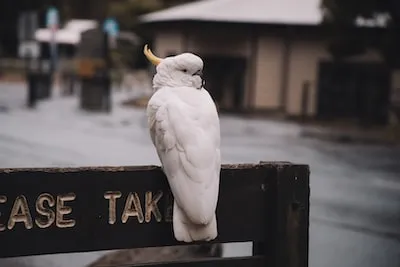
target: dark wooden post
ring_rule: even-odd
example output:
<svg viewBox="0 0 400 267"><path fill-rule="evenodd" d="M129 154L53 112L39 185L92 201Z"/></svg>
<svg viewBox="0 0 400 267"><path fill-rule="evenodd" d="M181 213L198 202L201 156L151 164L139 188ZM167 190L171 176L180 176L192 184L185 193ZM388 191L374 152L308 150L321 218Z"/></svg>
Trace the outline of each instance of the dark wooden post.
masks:
<svg viewBox="0 0 400 267"><path fill-rule="evenodd" d="M305 81L303 84L302 88L301 103L301 118L303 122L305 122L307 118L308 114L309 99L310 87L310 81Z"/></svg>
<svg viewBox="0 0 400 267"><path fill-rule="evenodd" d="M274 188L268 196L269 200L273 203L275 216L273 216L273 220L270 225L274 231L273 236L266 237L274 241L265 252L267 261L270 266L304 267L308 266L308 253L309 213L309 168L300 168L289 163L281 162L283 163L269 163L275 165L277 174L275 178Z"/></svg>
<svg viewBox="0 0 400 267"><path fill-rule="evenodd" d="M275 166L274 182L265 188L265 196L266 208L273 212L266 215L271 217L266 218L266 228L271 230L266 232L264 243L253 243L253 255L265 255L266 266L308 267L309 239L309 169L302 166L296 166L288 162L261 162L265 167Z"/></svg>
<svg viewBox="0 0 400 267"><path fill-rule="evenodd" d="M27 89L28 93L27 94L27 107L30 108L34 108L36 107L37 97L37 88L36 84L34 80L35 78L33 74L34 73L28 72L26 75Z"/></svg>
<svg viewBox="0 0 400 267"><path fill-rule="evenodd" d="M100 111L111 112L111 88L109 56L107 37L105 33L100 29L93 29L87 31L82 34L81 44L78 48L77 58L79 62L78 75L81 82L81 86L80 105L81 109L93 111Z"/></svg>
<svg viewBox="0 0 400 267"><path fill-rule="evenodd" d="M103 87L104 91L104 101L105 109L107 112L111 112L111 106L112 108L111 101L111 90L112 86L111 75L110 71L112 67L112 63L110 51L110 43L109 39L110 39L109 35L105 32L103 36L105 38L103 39L104 45L104 56L106 64L106 67L104 71L104 83L107 85Z"/></svg>
<svg viewBox="0 0 400 267"><path fill-rule="evenodd" d="M34 80L34 77L31 66L33 61L31 56L29 52L24 62L25 64L25 72L27 88L27 100L26 104L28 108L34 108L36 107L37 97L37 91L36 84Z"/></svg>

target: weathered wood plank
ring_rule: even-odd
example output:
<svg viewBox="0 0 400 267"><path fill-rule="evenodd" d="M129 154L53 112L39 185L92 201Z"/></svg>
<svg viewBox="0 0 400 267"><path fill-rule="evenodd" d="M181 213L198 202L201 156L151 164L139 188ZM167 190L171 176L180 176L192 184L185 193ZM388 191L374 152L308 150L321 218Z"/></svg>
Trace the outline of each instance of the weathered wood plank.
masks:
<svg viewBox="0 0 400 267"><path fill-rule="evenodd" d="M310 172L308 166L293 165L287 162L283 162L276 165L277 175L272 177L276 180L271 183L270 191L266 199L269 202L275 202L271 207L267 202L265 207L270 210L270 220L266 220L266 225L268 229L275 229L269 236L267 231L265 239L272 242L265 242L263 247L266 260L266 265L271 266L308 267L309 240L309 198L310 194L309 181L309 176ZM272 163L262 162L264 164L270 164ZM261 251L256 251L258 255ZM260 249L259 244L256 248Z"/></svg>
<svg viewBox="0 0 400 267"><path fill-rule="evenodd" d="M174 262L188 260L211 258L221 258L223 253L222 248L223 245L219 243L213 243L211 244L189 245L154 247L140 248L116 250L107 253L85 267L103 267L130 266L142 264L165 262Z"/></svg>
<svg viewBox="0 0 400 267"><path fill-rule="evenodd" d="M174 241L170 219L170 193L167 181L160 168L153 166L119 167L24 169L0 169L0 257L76 252L115 249L175 245L183 244ZM266 198L265 189L271 187L270 183L276 180L276 165L226 165L222 167L221 178L220 195L217 212L219 236L215 242L262 241L267 234L266 229L269 211L266 207ZM108 208L115 203L115 209Z"/></svg>
<svg viewBox="0 0 400 267"><path fill-rule="evenodd" d="M176 267L180 266L195 267L216 267L214 266L223 267L249 267L247 266L258 267L264 266L265 259L261 256L252 256L254 257L249 257L227 258L220 258L200 259L187 260L176 262L167 262L150 264L136 265L133 266L137 267L145 267L149 266L154 267Z"/></svg>

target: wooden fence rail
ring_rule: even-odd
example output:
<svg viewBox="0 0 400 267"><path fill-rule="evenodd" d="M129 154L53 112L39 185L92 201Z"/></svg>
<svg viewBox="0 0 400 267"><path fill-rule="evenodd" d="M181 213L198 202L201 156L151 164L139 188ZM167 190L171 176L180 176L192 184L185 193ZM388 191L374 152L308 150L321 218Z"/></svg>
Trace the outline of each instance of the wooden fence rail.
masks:
<svg viewBox="0 0 400 267"><path fill-rule="evenodd" d="M183 245L174 239L171 220L172 212L172 198L167 181L161 169L155 166L141 167L110 167L23 169L0 169L0 258L58 253L85 252L102 250ZM281 162L263 162L256 164L223 165L221 173L221 181L217 215L219 236L213 243L240 242L253 241L253 256L238 258L205 259L183 262L153 264L150 266L179 266L183 265L198 266L275 266L308 267L309 188L309 166Z"/></svg>

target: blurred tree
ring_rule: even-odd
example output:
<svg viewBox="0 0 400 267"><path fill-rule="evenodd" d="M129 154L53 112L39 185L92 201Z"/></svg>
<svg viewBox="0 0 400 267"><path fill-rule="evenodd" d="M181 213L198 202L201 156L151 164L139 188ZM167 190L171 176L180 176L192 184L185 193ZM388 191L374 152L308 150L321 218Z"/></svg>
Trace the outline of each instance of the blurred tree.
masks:
<svg viewBox="0 0 400 267"><path fill-rule="evenodd" d="M121 29L128 30L136 30L137 20L138 16L150 12L163 8L161 1L157 0L121 0L123 1L118 1L110 3L110 8L108 14L112 16L116 17L120 24Z"/></svg>
<svg viewBox="0 0 400 267"><path fill-rule="evenodd" d="M0 0L0 45L3 50L3 56L12 56L16 55L17 51L17 46L18 42L17 37L17 24L19 13L30 10L38 10L39 12L41 26L44 26L44 19L45 9L50 5L59 6L59 0Z"/></svg>
<svg viewBox="0 0 400 267"><path fill-rule="evenodd" d="M45 20L45 12L49 6L55 6L59 8L62 23L71 18L94 19L101 21L107 16L113 16L119 21L121 30L137 31L137 17L143 14L179 4L196 1L197 0L0 0L0 45L3 49L3 53L7 55L16 55L17 47L17 31L16 26L19 13L28 10L35 10L39 11L40 21L40 26L43 27Z"/></svg>
<svg viewBox="0 0 400 267"><path fill-rule="evenodd" d="M197 1L195 0L121 0L115 1L109 1L109 7L107 15L115 17L119 22L121 30L132 31L142 35L146 42L148 37L139 31L138 24L138 17L146 13L159 10L180 4ZM118 48L118 51L114 55L114 59L119 59L117 60L122 65L132 68L141 68L147 65L147 61L143 60L142 47L135 47L131 45L121 43Z"/></svg>
<svg viewBox="0 0 400 267"><path fill-rule="evenodd" d="M127 30L136 30L137 23L137 19L140 15L154 11L185 3L197 1L198 0L120 0L116 1L110 1L109 11L108 14L117 18L121 25L121 28Z"/></svg>
<svg viewBox="0 0 400 267"><path fill-rule="evenodd" d="M61 0L61 6L62 12L66 18L84 19L88 19L103 20L107 13L108 7L110 0L83 0L85 1L79 0Z"/></svg>
<svg viewBox="0 0 400 267"><path fill-rule="evenodd" d="M324 24L332 30L332 34L330 40L330 49L333 55L337 57L343 57L363 52L366 48L370 47L378 49L381 53L390 67L395 68L400 68L400 53L396 52L400 45L400 1L398 0L322 0L322 6L324 13ZM381 26L385 25L387 26L378 28L359 31L355 35L355 22L363 21L369 23L374 23Z"/></svg>

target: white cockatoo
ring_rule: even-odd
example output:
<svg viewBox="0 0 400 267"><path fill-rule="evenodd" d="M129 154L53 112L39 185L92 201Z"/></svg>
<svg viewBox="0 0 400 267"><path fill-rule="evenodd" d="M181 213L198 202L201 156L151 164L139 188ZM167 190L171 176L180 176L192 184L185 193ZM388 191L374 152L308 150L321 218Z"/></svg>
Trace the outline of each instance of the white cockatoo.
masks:
<svg viewBox="0 0 400 267"><path fill-rule="evenodd" d="M144 53L149 61L156 66L156 73L153 79L153 85L154 93L148 102L147 114L151 137L174 197L173 214L173 229L175 238L179 241L189 242L198 241L209 241L215 239L218 234L217 228L216 209L219 191L221 161L220 150L220 129L218 113L214 102L207 90L203 88L203 81L202 77L203 63L201 58L191 53L185 53L175 56L163 58L156 57L146 45L144 49Z"/></svg>

